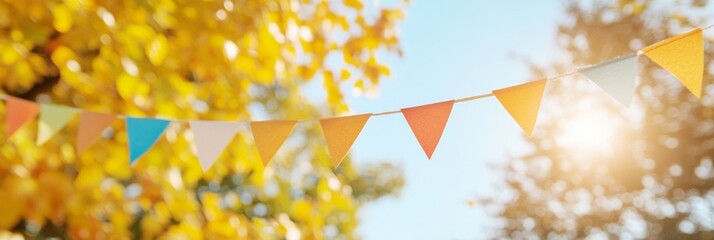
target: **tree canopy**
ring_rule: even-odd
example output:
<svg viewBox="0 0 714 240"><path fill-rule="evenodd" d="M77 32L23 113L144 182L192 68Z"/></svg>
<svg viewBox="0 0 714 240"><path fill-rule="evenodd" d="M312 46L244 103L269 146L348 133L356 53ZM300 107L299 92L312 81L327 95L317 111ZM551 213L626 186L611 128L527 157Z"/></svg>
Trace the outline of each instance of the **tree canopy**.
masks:
<svg viewBox="0 0 714 240"><path fill-rule="evenodd" d="M501 169L504 175L504 193L484 200L498 222L492 238L539 239L609 239L713 239L714 234L714 169L712 164L714 127L714 97L711 93L711 61L714 57L711 40L705 38L705 91L701 99L697 99L670 74L642 55L639 60L641 67L636 102L631 109L621 108L584 77L572 77L549 83L536 134L530 141L533 151L509 160ZM711 18L704 14L710 8L705 1L672 2L668 1L622 1L568 2L564 19L559 26L556 38L559 51L551 64L541 65L532 64L534 77L550 76L631 53L657 42L711 22Z"/></svg>
<svg viewBox="0 0 714 240"><path fill-rule="evenodd" d="M346 113L349 109L342 96L345 89L374 90L382 79L389 75L389 68L378 60L381 54L401 54L396 25L404 16L401 2L392 7L367 6L362 0L326 1L321 0L207 1L169 0L133 1L79 0L21 1L0 1L0 86L4 93L38 102L65 105L98 112L188 120L220 120L224 121L315 118ZM254 148L248 131L241 131L210 170L204 175L194 155L192 136L187 124L173 123L159 142L133 166L129 166L124 121L115 121L98 142L80 155L73 148L77 124L75 120L43 146L36 146L34 139L36 133L34 121L27 124L0 147L0 234L20 234L31 237L70 237L78 239L117 239L284 238L291 239L356 238L356 211L365 203L385 195L396 194L403 184L401 170L388 164L355 167L347 160L335 171L324 148L318 124L302 124L277 158L264 168ZM314 81L323 81L327 105L312 103L305 98L303 88Z"/></svg>

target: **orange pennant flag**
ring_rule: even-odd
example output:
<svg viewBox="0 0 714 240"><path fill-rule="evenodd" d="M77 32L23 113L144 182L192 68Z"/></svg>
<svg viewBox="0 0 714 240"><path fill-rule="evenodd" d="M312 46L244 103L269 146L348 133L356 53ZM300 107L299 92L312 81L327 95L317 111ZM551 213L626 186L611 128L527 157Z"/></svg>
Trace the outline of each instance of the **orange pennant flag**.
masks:
<svg viewBox="0 0 714 240"><path fill-rule="evenodd" d="M111 114L101 113L86 111L80 113L78 130L77 134L76 145L76 152L81 153L94 143L99 137L102 132L114 121L116 117Z"/></svg>
<svg viewBox="0 0 714 240"><path fill-rule="evenodd" d="M332 118L321 119L320 122L325 138L327 146L333 162L333 166L337 168L345 156L360 133L366 123L372 115L371 113L367 114Z"/></svg>
<svg viewBox="0 0 714 240"><path fill-rule="evenodd" d="M448 101L415 107L401 109L401 111L408 123L412 131L429 159L430 159L435 149L439 142L448 120L455 100Z"/></svg>
<svg viewBox="0 0 714 240"><path fill-rule="evenodd" d="M646 56L671 73L680 80L684 86L698 98L700 98L702 93L703 74L704 66L703 41L702 30L698 28L687 33L667 39L650 46L646 47L643 51Z"/></svg>
<svg viewBox="0 0 714 240"><path fill-rule="evenodd" d="M6 139L8 139L25 123L31 119L37 116L39 112L39 105L33 102L10 96L8 96L6 100L6 127L7 125Z"/></svg>
<svg viewBox="0 0 714 240"><path fill-rule="evenodd" d="M495 90L492 92L501 104L508 112L511 116L520 126L526 135L530 137L533 129L536 122L542 97L545 89L546 80L539 80L506 88Z"/></svg>
<svg viewBox="0 0 714 240"><path fill-rule="evenodd" d="M250 123L251 129L258 152L264 164L267 165L272 159L276 153L291 133L297 121L293 120L273 120L269 121L259 121Z"/></svg>

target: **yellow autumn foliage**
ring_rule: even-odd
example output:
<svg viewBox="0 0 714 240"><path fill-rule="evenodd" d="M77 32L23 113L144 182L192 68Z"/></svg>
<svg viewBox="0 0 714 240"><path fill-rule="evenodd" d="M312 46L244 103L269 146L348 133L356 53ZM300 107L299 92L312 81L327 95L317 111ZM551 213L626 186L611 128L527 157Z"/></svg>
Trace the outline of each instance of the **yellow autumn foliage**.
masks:
<svg viewBox="0 0 714 240"><path fill-rule="evenodd" d="M53 103L87 110L125 115L192 120L244 121L254 119L299 119L329 116L349 111L341 91L346 86L369 92L390 72L378 59L380 55L399 53L396 24L404 15L399 2L396 8L379 8L360 0L330 1L316 0L206 1L164 0L139 1L127 0L69 0L29 1L0 0L0 86L3 93L42 103ZM302 124L268 167L263 167L247 128L241 131L210 170L204 174L196 158L192 133L185 122L174 122L155 146L130 167L124 121L117 120L103 134L101 139L80 155L74 149L77 123L75 119L44 145L36 146L36 119L27 123L0 147L0 238L149 239L297 239L356 238L356 212L362 204L381 196L396 193L403 183L399 170L389 165L356 168L347 160L334 172L324 145L318 125ZM301 89L313 81L323 81L327 105L308 102ZM0 103L0 115L4 115L5 105ZM377 183L371 179L389 179Z"/></svg>

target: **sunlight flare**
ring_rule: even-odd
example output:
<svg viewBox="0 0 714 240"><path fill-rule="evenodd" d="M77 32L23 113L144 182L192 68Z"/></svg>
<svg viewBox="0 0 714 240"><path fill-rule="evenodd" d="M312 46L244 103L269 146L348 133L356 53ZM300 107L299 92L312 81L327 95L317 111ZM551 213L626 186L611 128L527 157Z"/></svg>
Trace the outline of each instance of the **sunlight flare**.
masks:
<svg viewBox="0 0 714 240"><path fill-rule="evenodd" d="M612 115L604 111L593 111L589 112L582 112L571 118L565 120L561 128L561 134L556 139L558 146L585 154L595 153L606 154L610 154L614 140L616 126L613 122Z"/></svg>

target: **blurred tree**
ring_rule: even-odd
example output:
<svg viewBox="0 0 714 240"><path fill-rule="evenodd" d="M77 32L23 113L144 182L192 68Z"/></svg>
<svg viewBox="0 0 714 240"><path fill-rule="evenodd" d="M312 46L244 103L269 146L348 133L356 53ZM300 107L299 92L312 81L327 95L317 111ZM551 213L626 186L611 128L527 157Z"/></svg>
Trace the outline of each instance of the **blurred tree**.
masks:
<svg viewBox="0 0 714 240"><path fill-rule="evenodd" d="M133 1L83 0L22 1L2 0L0 5L0 86L5 93L43 103L55 103L93 111L140 116L229 121L272 118L301 119L337 115L348 111L341 92L345 89L372 91L390 70L376 59L379 53L400 53L395 23L404 17L399 2L394 8L376 7L369 10L361 0L327 1L322 0L206 1L170 0ZM400 169L387 164L356 168L347 160L334 172L317 124L301 124L275 160L266 169L262 166L247 130L241 131L214 166L204 175L193 153L192 135L186 123L173 123L159 142L131 168L128 164L124 121L116 121L98 142L79 156L73 148L77 122L73 122L43 146L35 146L35 121L28 124L0 147L0 236L10 236L12 232L33 238L120 239L134 238L193 239L291 239L356 238L356 212L364 203L386 195L397 194L403 183ZM321 107L309 102L301 92L306 84L322 80L328 106Z"/></svg>
<svg viewBox="0 0 714 240"><path fill-rule="evenodd" d="M701 100L697 99L672 76L643 55L639 60L641 71L636 104L629 110L622 108L581 75L550 82L541 112L537 134L531 139L532 151L522 156L512 159L502 167L505 179L504 194L487 198L484 202L495 217L500 220L493 238L527 239L605 239L609 238L632 239L714 239L714 122L714 96L711 86L707 87ZM706 1L647 1L621 0L587 2L571 1L567 3L566 20L559 26L556 40L561 51L550 66L531 65L534 77L552 76L639 50L646 46L711 22L711 8ZM714 51L710 39L705 39L705 83L711 83L711 61Z"/></svg>

